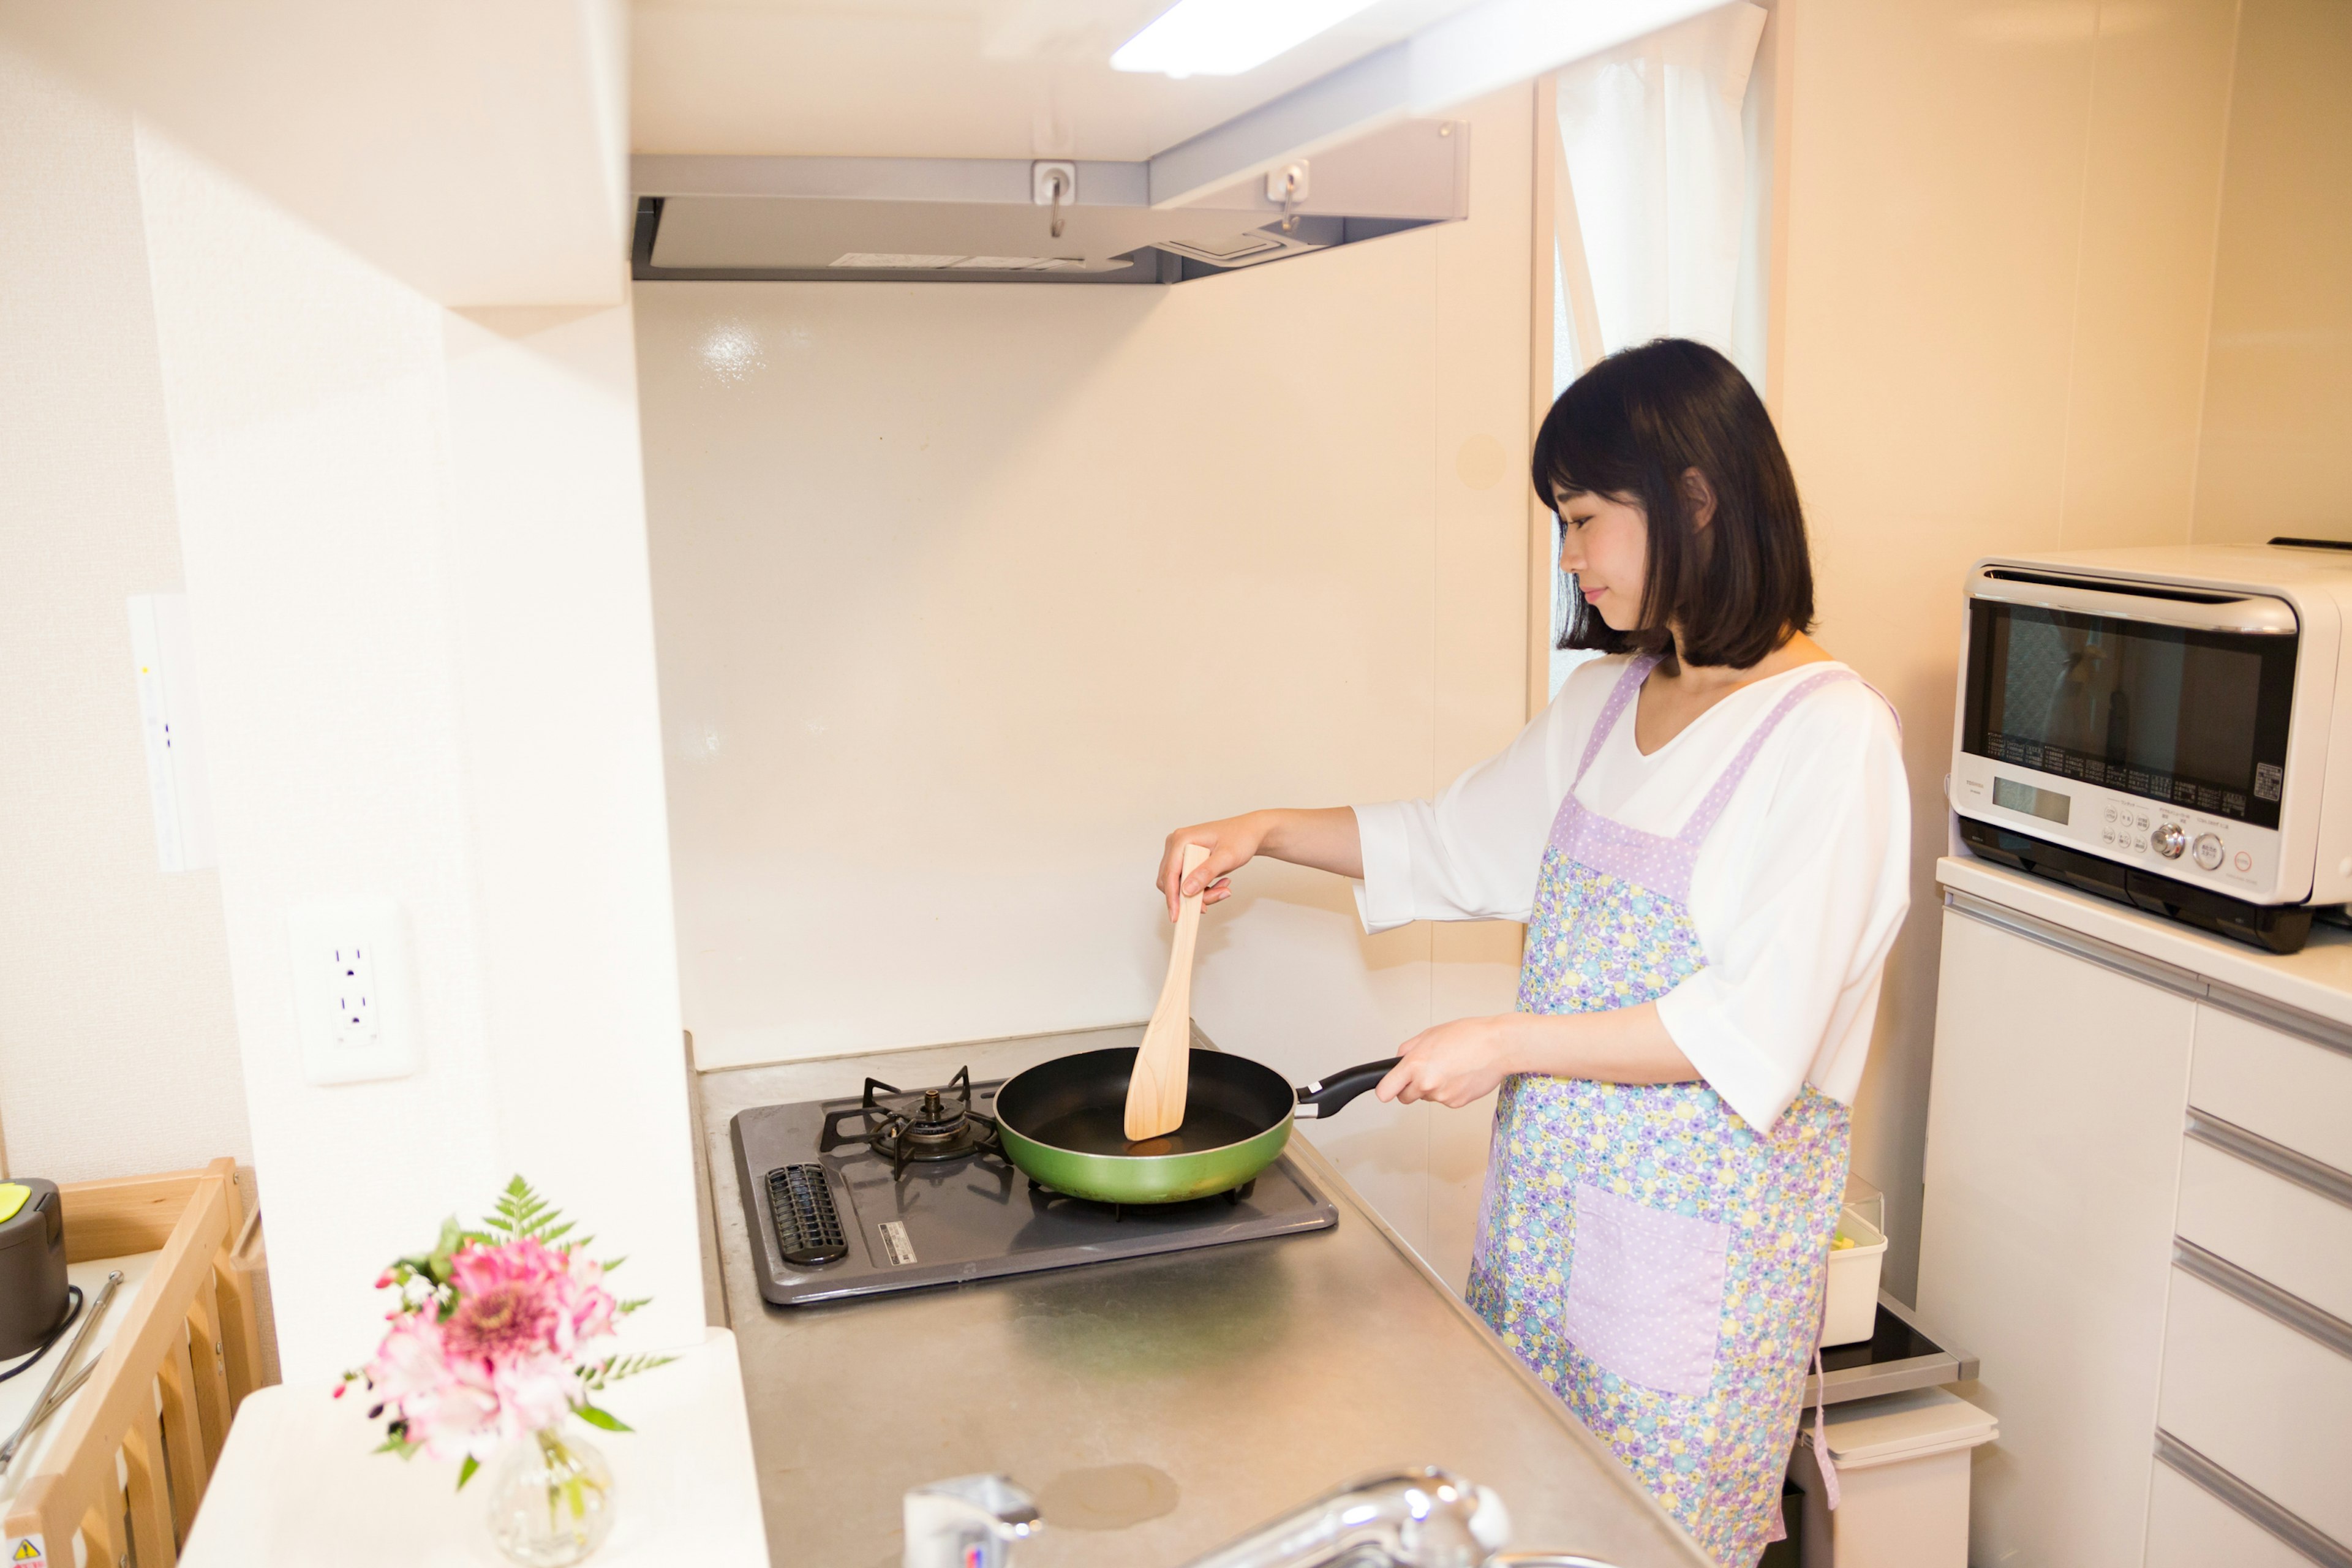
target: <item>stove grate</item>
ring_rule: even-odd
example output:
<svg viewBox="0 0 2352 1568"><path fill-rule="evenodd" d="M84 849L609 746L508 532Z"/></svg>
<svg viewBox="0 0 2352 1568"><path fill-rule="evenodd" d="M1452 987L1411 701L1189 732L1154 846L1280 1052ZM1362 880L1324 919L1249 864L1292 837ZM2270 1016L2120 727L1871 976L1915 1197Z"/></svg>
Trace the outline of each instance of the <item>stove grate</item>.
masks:
<svg viewBox="0 0 2352 1568"><path fill-rule="evenodd" d="M769 1172L767 1181L770 1206L782 1256L786 1262L802 1268L838 1261L848 1255L845 1236L822 1166L815 1163L795 1163Z"/></svg>
<svg viewBox="0 0 2352 1568"><path fill-rule="evenodd" d="M824 1154L860 1142L892 1163L894 1179L903 1179L910 1163L926 1163L959 1160L977 1153L1005 1159L994 1119L973 1109L973 1096L968 1066L943 1088L907 1090L868 1076L859 1105L827 1112L817 1149ZM885 1097L919 1100L913 1109L901 1109L885 1102Z"/></svg>

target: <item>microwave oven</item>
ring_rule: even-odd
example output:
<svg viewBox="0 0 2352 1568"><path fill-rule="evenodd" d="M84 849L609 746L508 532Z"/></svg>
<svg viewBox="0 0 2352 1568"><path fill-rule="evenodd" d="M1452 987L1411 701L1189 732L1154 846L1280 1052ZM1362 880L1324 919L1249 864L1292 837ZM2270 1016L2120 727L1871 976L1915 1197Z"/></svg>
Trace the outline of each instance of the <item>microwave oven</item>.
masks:
<svg viewBox="0 0 2352 1568"><path fill-rule="evenodd" d="M2267 545L2154 547L1986 557L1969 574L1958 719L1948 793L1962 843L1976 855L2284 953L2302 948L2315 910L2352 900L2352 545L2278 541Z"/></svg>

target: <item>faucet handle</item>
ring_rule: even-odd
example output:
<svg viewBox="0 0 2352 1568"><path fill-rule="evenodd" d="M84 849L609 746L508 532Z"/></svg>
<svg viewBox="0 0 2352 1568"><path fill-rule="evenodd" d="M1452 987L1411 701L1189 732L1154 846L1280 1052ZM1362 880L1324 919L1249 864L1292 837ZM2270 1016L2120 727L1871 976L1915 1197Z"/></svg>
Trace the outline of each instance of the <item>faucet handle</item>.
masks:
<svg viewBox="0 0 2352 1568"><path fill-rule="evenodd" d="M1033 1497L1003 1476L984 1473L943 1480L908 1490L903 1499L904 1568L1010 1568L1013 1543L1034 1532L1040 1520Z"/></svg>
<svg viewBox="0 0 2352 1568"><path fill-rule="evenodd" d="M1465 1526L1479 1545L1490 1552L1497 1552L1509 1542L1511 1531L1509 1514L1499 1495L1490 1488L1481 1485L1475 1488L1476 1505Z"/></svg>
<svg viewBox="0 0 2352 1568"><path fill-rule="evenodd" d="M1335 1568L1340 1564L1380 1563L1401 1568L1477 1568L1509 1540L1510 1523L1502 1501L1492 1490L1434 1467L1414 1467L1362 1477L1191 1563L1186 1568Z"/></svg>

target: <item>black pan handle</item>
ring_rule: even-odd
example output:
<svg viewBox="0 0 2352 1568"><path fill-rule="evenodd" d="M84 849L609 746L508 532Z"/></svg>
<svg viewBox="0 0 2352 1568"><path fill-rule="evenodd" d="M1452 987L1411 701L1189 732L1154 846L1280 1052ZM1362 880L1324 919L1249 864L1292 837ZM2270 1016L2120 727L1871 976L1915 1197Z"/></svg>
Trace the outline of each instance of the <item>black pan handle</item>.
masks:
<svg viewBox="0 0 2352 1568"><path fill-rule="evenodd" d="M1297 1104L1293 1116L1298 1119L1313 1119L1335 1114L1352 1100L1375 1087L1398 1064L1402 1058L1392 1058L1349 1068L1328 1079L1309 1083L1297 1090Z"/></svg>

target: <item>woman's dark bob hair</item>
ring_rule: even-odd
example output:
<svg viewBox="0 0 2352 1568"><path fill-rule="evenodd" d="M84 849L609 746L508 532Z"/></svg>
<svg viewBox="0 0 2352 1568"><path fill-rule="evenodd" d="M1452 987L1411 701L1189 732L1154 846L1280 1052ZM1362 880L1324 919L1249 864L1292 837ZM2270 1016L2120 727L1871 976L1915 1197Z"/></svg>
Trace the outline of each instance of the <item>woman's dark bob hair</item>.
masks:
<svg viewBox="0 0 2352 1568"><path fill-rule="evenodd" d="M1530 479L1542 503L1555 509L1560 495L1591 494L1641 506L1647 518L1647 562L1640 626L1622 632L1612 628L1573 591L1559 647L1669 653L1686 664L1748 668L1813 623L1813 589L1805 530L1793 475L1769 415L1745 375L1721 353L1695 341L1663 339L1607 356L1564 390L1546 416L1533 447ZM1706 477L1717 497L1714 515L1704 529L1696 527L1681 478L1694 468Z"/></svg>

